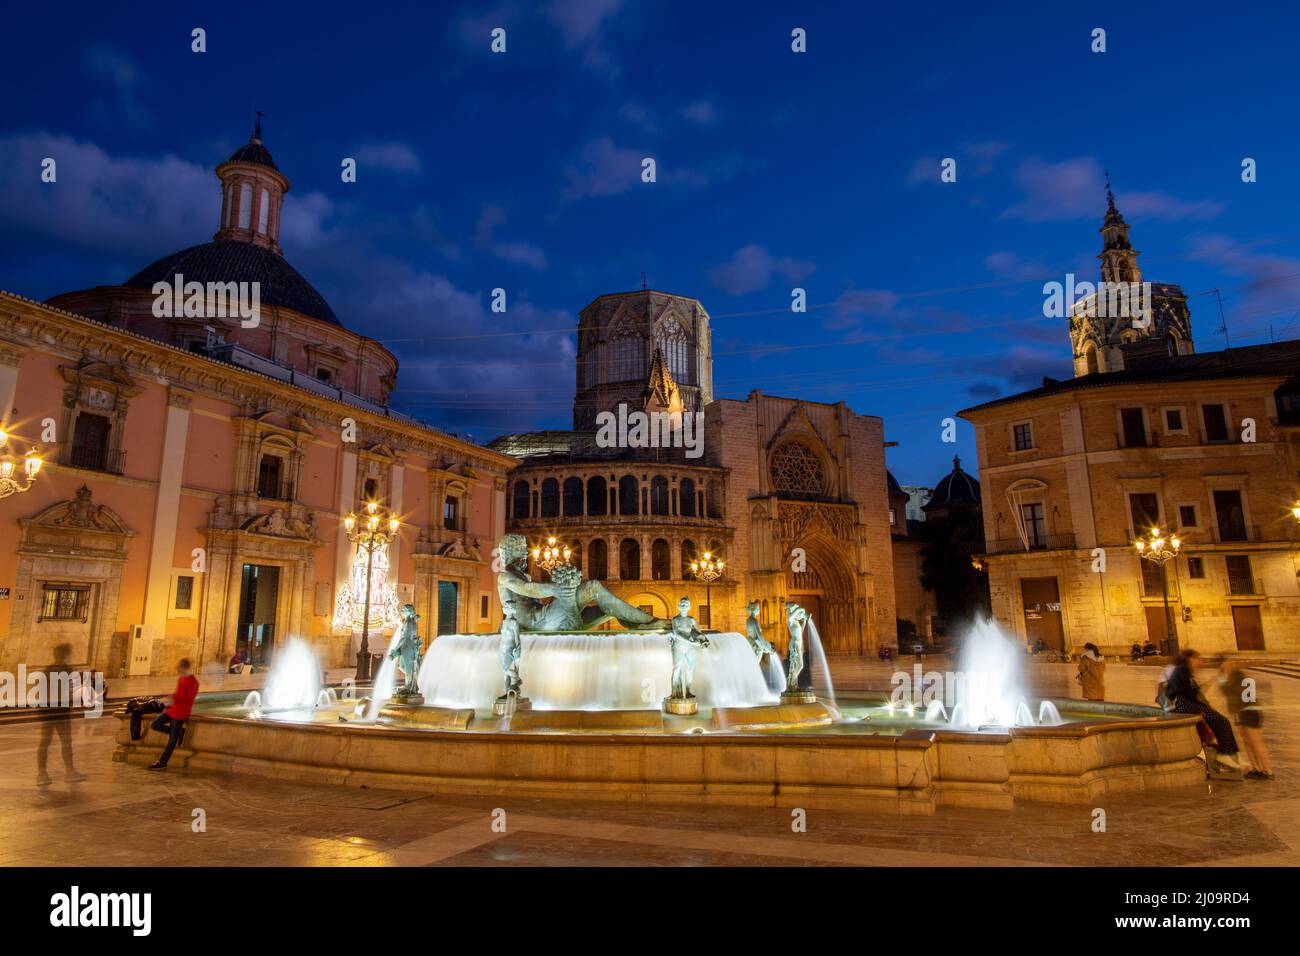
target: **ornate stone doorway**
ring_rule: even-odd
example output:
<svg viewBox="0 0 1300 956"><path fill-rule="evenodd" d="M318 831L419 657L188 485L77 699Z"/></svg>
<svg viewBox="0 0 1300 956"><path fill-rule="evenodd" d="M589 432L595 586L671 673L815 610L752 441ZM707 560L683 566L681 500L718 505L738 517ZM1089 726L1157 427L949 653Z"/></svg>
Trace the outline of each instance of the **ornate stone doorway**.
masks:
<svg viewBox="0 0 1300 956"><path fill-rule="evenodd" d="M803 549L802 571L793 570L794 563L786 573L787 599L806 607L815 622L826 653L858 654L863 652L863 636L860 632L853 573L833 541L817 535L796 546Z"/></svg>

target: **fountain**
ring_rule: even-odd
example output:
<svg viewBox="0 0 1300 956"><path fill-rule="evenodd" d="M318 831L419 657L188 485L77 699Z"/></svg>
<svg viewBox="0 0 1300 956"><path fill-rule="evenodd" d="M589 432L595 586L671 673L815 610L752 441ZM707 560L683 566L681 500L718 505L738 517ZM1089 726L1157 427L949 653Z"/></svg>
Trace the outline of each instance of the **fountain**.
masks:
<svg viewBox="0 0 1300 956"><path fill-rule="evenodd" d="M366 702L340 701L322 682L315 652L305 640L291 639L277 654L266 688L242 700L231 694L200 695L185 746L196 765L387 787L412 787L433 792L500 793L605 799L679 800L931 812L941 804L1009 809L1017 800L1093 801L1111 787L1160 789L1204 780L1194 718L1164 714L1154 707L1040 699L1028 695L1020 650L989 621L974 626L965 640L958 673L935 680L917 673L912 693L891 699L879 692L837 694L815 620L794 602L784 606L790 653L788 670L764 635L754 602L744 632L700 630L684 598L673 620L656 620L564 564L553 570L549 583L526 575L519 536L507 536L499 550L506 560L496 579L505 618L499 634L441 634L424 649L413 606L403 607L403 625L393 635ZM123 759L148 759L157 740L131 741L128 727L118 739ZM255 717L258 733L244 732Z"/></svg>

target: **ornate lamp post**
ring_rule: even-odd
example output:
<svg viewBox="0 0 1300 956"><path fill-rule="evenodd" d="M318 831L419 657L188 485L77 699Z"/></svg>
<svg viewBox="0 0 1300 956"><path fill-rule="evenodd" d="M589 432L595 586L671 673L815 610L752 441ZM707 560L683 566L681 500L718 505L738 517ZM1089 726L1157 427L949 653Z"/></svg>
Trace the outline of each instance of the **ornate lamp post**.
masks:
<svg viewBox="0 0 1300 956"><path fill-rule="evenodd" d="M368 639L370 619L371 588L373 576L373 557L375 550L382 546L386 546L397 537L401 524L400 518L395 514L390 514L386 522L386 530L382 529L378 503L372 501L367 503L364 524L359 528L356 513L349 513L344 520L345 529L351 541L357 543L359 551L364 549L366 556L366 584L364 598L362 637L358 653L356 679L359 683L370 679L370 656Z"/></svg>
<svg viewBox="0 0 1300 956"><path fill-rule="evenodd" d="M17 493L29 491L42 466L42 460L33 447L23 460L23 469L26 479L24 484L14 477L17 468L18 458L10 452L8 445L9 437L4 431L0 431L0 498L5 498Z"/></svg>
<svg viewBox="0 0 1300 956"><path fill-rule="evenodd" d="M549 573L559 566L569 564L572 553L570 547L557 545L557 539L553 536L549 536L545 546L534 546L532 550L533 560Z"/></svg>
<svg viewBox="0 0 1300 956"><path fill-rule="evenodd" d="M1173 617L1169 604L1168 577L1167 564L1177 558L1182 543L1176 534L1172 534L1166 538L1159 528L1153 527L1150 532L1138 539L1134 545L1140 558L1161 569L1163 601L1167 632L1168 650L1171 656L1179 653L1179 645Z"/></svg>
<svg viewBox="0 0 1300 956"><path fill-rule="evenodd" d="M695 578L704 581L706 585L706 599L705 603L709 610L708 626L712 628L712 608L710 588L712 582L722 576L724 568L724 562L719 558L714 557L709 551L705 551L698 559L691 562L690 567L692 573Z"/></svg>

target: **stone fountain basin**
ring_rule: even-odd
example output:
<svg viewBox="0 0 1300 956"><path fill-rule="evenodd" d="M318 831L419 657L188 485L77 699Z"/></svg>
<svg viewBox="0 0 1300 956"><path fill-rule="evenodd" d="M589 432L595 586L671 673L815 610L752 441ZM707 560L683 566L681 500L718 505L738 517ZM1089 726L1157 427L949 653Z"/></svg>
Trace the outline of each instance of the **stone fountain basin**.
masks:
<svg viewBox="0 0 1300 956"><path fill-rule="evenodd" d="M1099 705L1094 716L1054 725L974 733L919 726L899 733L835 732L845 725L772 727L740 731L745 714L728 714L730 729L719 730L702 717L682 732L676 718L662 716L665 732L617 732L595 728L511 730L474 719L462 730L343 723L334 709L253 719L235 715L233 695L202 695L172 762L177 767L258 774L290 780L428 792L570 799L721 804L928 814L945 805L1010 810L1019 802L1088 803L1110 794L1168 790L1204 784L1195 717L1162 715L1159 710L1128 705ZM166 740L151 730L137 743L129 739L129 719L121 712L114 759L143 765L154 761Z"/></svg>

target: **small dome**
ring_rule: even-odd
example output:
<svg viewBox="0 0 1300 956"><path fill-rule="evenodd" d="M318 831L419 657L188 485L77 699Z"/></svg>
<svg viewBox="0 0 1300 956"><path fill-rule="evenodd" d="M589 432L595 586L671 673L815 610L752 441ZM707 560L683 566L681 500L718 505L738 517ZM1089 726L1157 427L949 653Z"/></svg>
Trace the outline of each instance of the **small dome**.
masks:
<svg viewBox="0 0 1300 956"><path fill-rule="evenodd" d="M962 470L959 457L953 456L953 470L936 485L928 503L922 509L927 512L938 508L943 508L960 503L979 505L981 501L980 487L978 481Z"/></svg>
<svg viewBox="0 0 1300 956"><path fill-rule="evenodd" d="M186 282L259 282L260 304L290 309L308 317L334 325L342 325L335 313L320 293L280 255L263 246L248 242L226 239L195 246L171 254L145 267L125 282L127 286L150 289L159 281L173 282L176 274L181 274Z"/></svg>
<svg viewBox="0 0 1300 956"><path fill-rule="evenodd" d="M893 494L905 494L892 472L887 470L887 485L888 493Z"/></svg>

